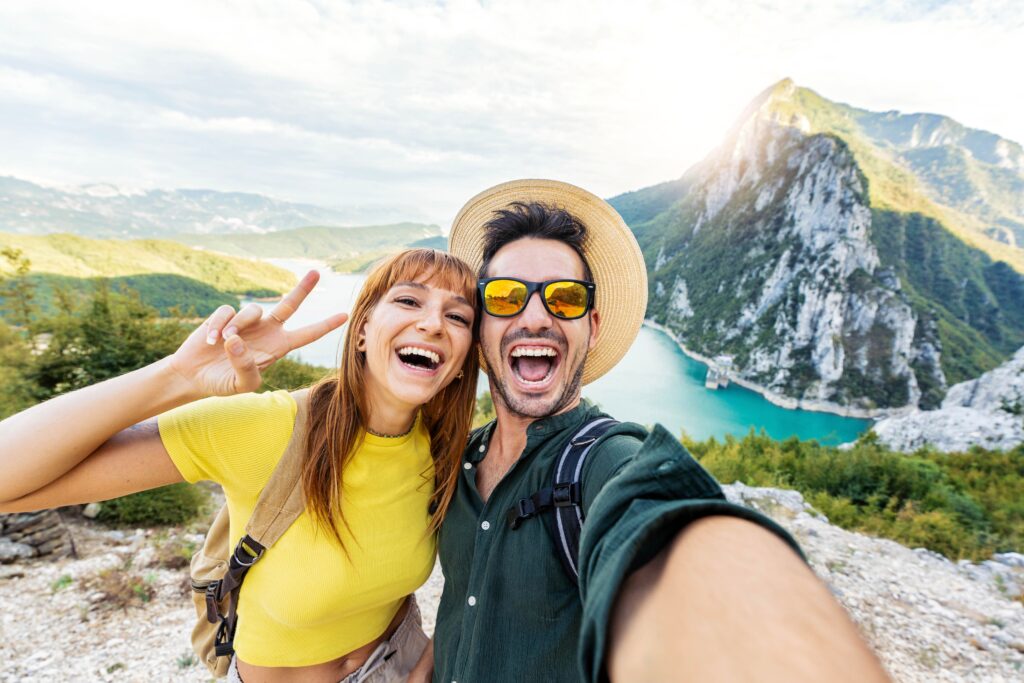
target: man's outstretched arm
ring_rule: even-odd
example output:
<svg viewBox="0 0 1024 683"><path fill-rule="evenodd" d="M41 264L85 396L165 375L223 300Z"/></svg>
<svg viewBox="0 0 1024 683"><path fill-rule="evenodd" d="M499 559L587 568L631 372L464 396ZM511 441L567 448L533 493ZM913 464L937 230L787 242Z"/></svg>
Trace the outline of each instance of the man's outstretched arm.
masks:
<svg viewBox="0 0 1024 683"><path fill-rule="evenodd" d="M664 550L625 579L613 606L606 666L612 683L676 681L888 681L887 675L841 606L794 551L775 534L745 519L727 516L709 516L688 524Z"/></svg>

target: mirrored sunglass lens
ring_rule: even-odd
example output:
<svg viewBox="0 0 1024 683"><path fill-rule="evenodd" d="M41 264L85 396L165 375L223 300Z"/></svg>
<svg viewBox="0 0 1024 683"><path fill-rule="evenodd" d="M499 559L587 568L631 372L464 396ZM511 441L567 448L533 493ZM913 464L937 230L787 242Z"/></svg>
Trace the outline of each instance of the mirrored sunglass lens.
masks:
<svg viewBox="0 0 1024 683"><path fill-rule="evenodd" d="M526 286L519 282L512 280L494 280L487 283L484 289L484 305L486 310L496 315L513 315L522 309L526 298Z"/></svg>
<svg viewBox="0 0 1024 683"><path fill-rule="evenodd" d="M558 317L569 319L581 317L586 312L588 295L587 289L579 283L563 281L549 283L545 288L544 295L550 311Z"/></svg>

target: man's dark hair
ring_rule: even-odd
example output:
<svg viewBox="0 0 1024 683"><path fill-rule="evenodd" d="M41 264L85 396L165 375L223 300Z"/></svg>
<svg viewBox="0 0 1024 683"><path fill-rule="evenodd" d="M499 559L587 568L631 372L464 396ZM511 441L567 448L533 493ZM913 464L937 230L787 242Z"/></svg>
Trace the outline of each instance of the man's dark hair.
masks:
<svg viewBox="0 0 1024 683"><path fill-rule="evenodd" d="M587 230L584 224L566 210L537 202L513 202L508 209L497 210L497 216L485 224L485 238L483 254L483 262L479 273L480 277L485 277L490 263L496 252L509 243L523 238L550 239L565 243L577 253L583 264L583 276L585 280L592 281L592 274L582 249Z"/></svg>

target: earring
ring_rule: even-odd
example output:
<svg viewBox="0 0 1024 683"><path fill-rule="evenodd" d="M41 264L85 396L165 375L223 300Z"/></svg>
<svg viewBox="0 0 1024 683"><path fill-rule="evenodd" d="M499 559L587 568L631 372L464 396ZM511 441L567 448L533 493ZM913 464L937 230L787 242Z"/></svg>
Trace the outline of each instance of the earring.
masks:
<svg viewBox="0 0 1024 683"><path fill-rule="evenodd" d="M461 369L456 377L456 379L461 380L464 376L464 374L462 370Z"/></svg>

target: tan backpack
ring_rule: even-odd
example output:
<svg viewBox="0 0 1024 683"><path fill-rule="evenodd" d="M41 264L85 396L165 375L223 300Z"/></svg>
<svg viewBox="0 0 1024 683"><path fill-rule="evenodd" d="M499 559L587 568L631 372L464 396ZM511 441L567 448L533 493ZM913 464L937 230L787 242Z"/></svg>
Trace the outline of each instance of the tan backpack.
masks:
<svg viewBox="0 0 1024 683"><path fill-rule="evenodd" d="M305 444L307 408L304 394L297 402L298 407L292 435L284 453L260 495L244 534L232 552L229 542L229 517L226 503L218 512L206 536L203 547L192 557L190 573L197 619L191 638L195 653L216 677L226 676L234 650L233 642L237 621L238 598L241 584L247 572L303 512L305 507L300 479L303 451Z"/></svg>

